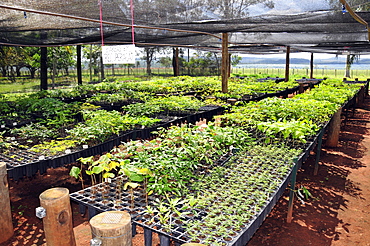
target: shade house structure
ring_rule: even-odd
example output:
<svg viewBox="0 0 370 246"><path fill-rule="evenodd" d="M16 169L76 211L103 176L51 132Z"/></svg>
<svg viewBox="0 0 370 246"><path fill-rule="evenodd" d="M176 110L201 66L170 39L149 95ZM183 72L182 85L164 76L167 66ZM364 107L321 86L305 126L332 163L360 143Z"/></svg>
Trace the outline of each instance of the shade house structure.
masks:
<svg viewBox="0 0 370 246"><path fill-rule="evenodd" d="M222 92L228 92L227 83L229 60L229 54L264 54L287 53L287 68L290 52L328 53L335 55L370 55L370 0L197 0L39 0L35 1L23 0L2 0L0 4L0 46L30 46L41 47L41 62L46 56L46 47L78 46L79 65L81 68L81 45L92 44L105 46L122 45L134 45L138 47L180 47L222 53ZM134 226L142 226L144 230L146 246L151 246L151 232L157 232L161 237L161 246L169 246L171 238L177 245L191 241L182 225L162 231L157 227L144 224L144 194L134 194L133 189L121 194L122 179L117 178L114 182L103 187L103 183L72 194L70 198L79 204L80 212L87 209L89 216L110 210L103 204L109 200L98 201L91 198L95 188L108 189L110 196L119 194L119 199L131 196L131 216ZM304 152L294 163L279 161L281 169L288 170L284 175L276 174L280 183L271 192L272 196L264 195L259 208L256 204L253 209L257 215L249 223L247 228L229 242L222 244L235 246L244 245L257 229L289 184L294 185L296 173L311 151L317 147L319 153L323 136L329 124L327 121L305 147ZM95 149L101 153L131 139L150 139L154 130L144 127L128 131L109 142L104 151L99 149L104 144L85 148L66 157L69 164L81 157L92 155L89 151ZM228 162L237 172L241 164L248 166L242 179L250 176L251 163L258 163L259 159L248 161L252 156L244 156L242 164L236 155L239 150L229 149L219 162L223 165ZM198 114L176 117L173 125L179 125L192 119L196 122L224 113L220 106L209 110L204 109ZM288 212L288 223L292 218L293 198L294 186L291 187ZM41 90L47 74L46 60L41 65ZM197 219L204 220L208 213L204 208L197 210ZM62 158L42 160L43 163L66 163ZM156 214L155 223L162 219ZM315 169L317 173L318 158L318 154ZM364 87L368 91L368 80ZM269 170L261 170L268 174ZM189 217L187 221L195 221ZM354 96L351 101L357 101ZM257 171L253 175L259 176ZM167 128L173 123L168 123ZM215 136L219 134L209 134Z"/></svg>
<svg viewBox="0 0 370 246"><path fill-rule="evenodd" d="M222 44L222 33L228 33L228 47L230 52L251 53L273 53L285 51L287 45L295 51L320 52L339 54L366 54L370 52L368 23L370 19L370 12L363 11L370 9L370 4L367 0L351 1L338 0L308 1L303 0L285 1L258 0L250 1L238 0L230 1L208 0L203 1L185 0L165 0L161 1L139 0L124 1L120 0L81 0L57 1L53 0L25 1L4 0L0 5L0 43L4 45L39 46L50 46L92 44L134 44L138 46L173 46L195 48L220 51Z"/></svg>

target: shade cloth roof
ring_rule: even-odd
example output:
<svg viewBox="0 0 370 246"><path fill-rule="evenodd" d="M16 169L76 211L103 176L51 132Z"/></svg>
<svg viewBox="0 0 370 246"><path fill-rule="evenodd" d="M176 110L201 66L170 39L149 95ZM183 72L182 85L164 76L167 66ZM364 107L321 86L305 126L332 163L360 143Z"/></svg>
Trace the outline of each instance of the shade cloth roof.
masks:
<svg viewBox="0 0 370 246"><path fill-rule="evenodd" d="M286 46L290 46L293 50L300 51L333 53L370 54L369 34L366 25L359 23L348 11L342 12L342 4L337 0L186 0L27 0L2 0L0 7L0 43L8 45L41 46L74 45L78 44L101 43L102 39L100 26L103 25L103 40L105 44L127 44L132 43L132 20L134 24L134 41L137 46L152 45L168 45L217 50L221 47L221 32L229 32L230 52L265 53L274 53L284 51ZM347 1L355 9L369 9L370 2L366 0ZM355 12L364 21L370 24L370 12Z"/></svg>

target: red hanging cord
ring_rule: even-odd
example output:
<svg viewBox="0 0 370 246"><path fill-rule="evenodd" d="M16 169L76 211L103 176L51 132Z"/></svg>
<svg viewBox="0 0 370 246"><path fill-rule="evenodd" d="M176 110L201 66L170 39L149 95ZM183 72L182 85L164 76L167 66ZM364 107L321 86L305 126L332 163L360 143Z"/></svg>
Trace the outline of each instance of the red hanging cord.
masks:
<svg viewBox="0 0 370 246"><path fill-rule="evenodd" d="M102 8L102 4L101 0L99 0L99 4L100 18L100 27L101 41L103 47L104 45L104 40L103 27L103 23Z"/></svg>
<svg viewBox="0 0 370 246"><path fill-rule="evenodd" d="M130 0L130 6L131 14L131 18L132 34L132 41L133 45L135 44L135 40L134 25L134 7L133 0Z"/></svg>

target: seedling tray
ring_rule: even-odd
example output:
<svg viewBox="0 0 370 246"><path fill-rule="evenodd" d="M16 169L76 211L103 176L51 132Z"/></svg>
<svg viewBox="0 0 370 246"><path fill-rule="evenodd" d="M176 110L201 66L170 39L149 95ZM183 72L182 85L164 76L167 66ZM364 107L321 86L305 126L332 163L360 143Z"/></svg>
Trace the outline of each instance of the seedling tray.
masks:
<svg viewBox="0 0 370 246"><path fill-rule="evenodd" d="M154 136L153 132L157 131L160 128L167 128L173 125L178 125L186 122L189 123L194 123L203 119L211 120L213 116L222 113L224 108L217 106L206 106L201 108L199 112L181 117L175 117L171 120L153 127L151 127L129 131L102 143L84 148L69 150L65 153L61 153L54 156L43 156L37 153L26 150L19 149L8 153L0 153L0 161L7 163L8 177L18 180L23 177L30 177L34 175L38 172L42 175L49 168L56 168L75 162L78 158L91 156L101 154L112 149L115 146L132 139L148 139Z"/></svg>
<svg viewBox="0 0 370 246"><path fill-rule="evenodd" d="M119 180L113 178L112 183L101 184L70 194L71 200L77 202L80 206L80 212L85 213L87 207L90 218L98 213L111 210L126 211L131 214L132 222L135 228L139 226L144 228L145 242L145 246L151 246L152 233L158 233L161 241L161 246L169 246L171 241L178 245L188 242L192 242L185 226L188 223L195 220L202 222L208 213L207 208L203 209L194 208L190 210L184 207L177 207L181 214L171 219L171 225L170 229L160 222L161 219L159 213L149 214L146 211L146 205L154 205L157 199L162 200L166 198L159 196L149 196L147 203L145 200L145 195L142 190L136 191L131 194L129 191L123 191L119 189L126 180L120 177ZM236 231L234 235L227 238L214 238L215 242L225 245L239 246L245 245L262 223L283 193L289 182L296 163L284 177L279 177L282 181L280 185L266 200L263 205L240 230ZM229 155L222 163L218 162L221 166L227 165L230 158ZM130 196L134 197L134 202L130 201ZM200 243L206 243L205 241L199 240ZM198 235L202 235L201 230Z"/></svg>

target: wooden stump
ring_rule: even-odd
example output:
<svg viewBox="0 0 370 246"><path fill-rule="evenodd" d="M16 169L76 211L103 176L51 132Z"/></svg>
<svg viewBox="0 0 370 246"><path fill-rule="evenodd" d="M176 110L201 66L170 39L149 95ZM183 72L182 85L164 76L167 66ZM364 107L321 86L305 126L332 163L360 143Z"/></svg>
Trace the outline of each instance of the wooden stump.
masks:
<svg viewBox="0 0 370 246"><path fill-rule="evenodd" d="M40 200L40 204L46 211L46 215L43 220L45 235L47 246L66 246L64 245L75 246L76 244L73 229L72 213L70 203L69 190L65 188L58 187L49 189L40 194L39 198Z"/></svg>
<svg viewBox="0 0 370 246"><path fill-rule="evenodd" d="M90 221L91 230L93 238L97 238L102 241L102 245L107 246L132 246L132 238L131 219L130 215L126 212L122 211L107 211L99 214L93 217Z"/></svg>
<svg viewBox="0 0 370 246"><path fill-rule="evenodd" d="M341 115L342 109L340 108L333 116L331 123L329 125L326 143L326 146L331 147L336 147L339 141L339 137L341 121Z"/></svg>
<svg viewBox="0 0 370 246"><path fill-rule="evenodd" d="M13 234L13 228L11 211L9 193L7 176L6 163L2 162L0 162L0 214L0 243L7 241Z"/></svg>

